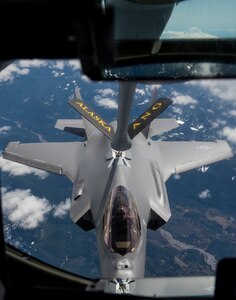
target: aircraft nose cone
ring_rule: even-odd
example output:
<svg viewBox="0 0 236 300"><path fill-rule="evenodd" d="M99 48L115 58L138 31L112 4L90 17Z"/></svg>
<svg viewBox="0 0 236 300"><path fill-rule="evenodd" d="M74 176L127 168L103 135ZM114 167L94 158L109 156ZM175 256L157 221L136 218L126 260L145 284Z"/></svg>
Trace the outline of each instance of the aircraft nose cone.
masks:
<svg viewBox="0 0 236 300"><path fill-rule="evenodd" d="M116 278L132 278L132 274L133 274L132 270L132 266L130 260L126 259L121 259L117 261L116 266Z"/></svg>

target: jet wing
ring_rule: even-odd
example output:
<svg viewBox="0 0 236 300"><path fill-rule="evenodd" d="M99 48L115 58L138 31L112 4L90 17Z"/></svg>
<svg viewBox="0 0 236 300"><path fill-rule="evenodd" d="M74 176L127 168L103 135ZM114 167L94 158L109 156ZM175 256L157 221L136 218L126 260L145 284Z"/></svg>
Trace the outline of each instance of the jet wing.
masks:
<svg viewBox="0 0 236 300"><path fill-rule="evenodd" d="M57 174L67 176L73 182L76 178L76 177L80 163L84 157L85 148L83 142L49 143L34 143L22 144L19 142L10 142L7 147L3 153L3 158L27 165L33 167Z"/></svg>
<svg viewBox="0 0 236 300"><path fill-rule="evenodd" d="M157 159L164 181L166 181L172 174L184 172L193 169L225 159L231 158L233 154L231 149L226 141L218 140L214 142L200 142L196 141L184 142L164 142L160 141L154 142L155 156L159 155L159 159Z"/></svg>
<svg viewBox="0 0 236 300"><path fill-rule="evenodd" d="M156 119L152 121L149 131L149 136L152 137L156 135L159 135L165 132L167 132L178 127L179 125L176 119L172 119L168 118L169 119Z"/></svg>

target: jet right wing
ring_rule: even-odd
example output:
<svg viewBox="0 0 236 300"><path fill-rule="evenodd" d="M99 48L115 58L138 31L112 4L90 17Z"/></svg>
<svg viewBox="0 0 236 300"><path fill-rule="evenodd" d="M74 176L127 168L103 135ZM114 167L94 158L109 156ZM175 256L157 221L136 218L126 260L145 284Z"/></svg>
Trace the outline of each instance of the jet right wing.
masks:
<svg viewBox="0 0 236 300"><path fill-rule="evenodd" d="M22 144L19 142L10 142L7 147L3 153L3 158L20 163L43 170L61 175L65 175L73 182L76 178L79 166L84 157L85 148L83 142L69 142L63 143L59 142L45 143L34 143Z"/></svg>
<svg viewBox="0 0 236 300"><path fill-rule="evenodd" d="M167 119L156 119L152 121L149 131L149 135L151 138L156 135L159 135L165 132L167 132L178 127L179 126L178 122L174 119L169 118Z"/></svg>
<svg viewBox="0 0 236 300"><path fill-rule="evenodd" d="M194 141L184 142L180 141L174 142L170 141L168 142L160 141L156 141L152 142L153 146L154 153L153 154L157 161L159 165L164 181L166 181L172 174L184 172L193 169L225 159L231 158L233 154L231 149L226 141L218 140L214 142L202 142Z"/></svg>

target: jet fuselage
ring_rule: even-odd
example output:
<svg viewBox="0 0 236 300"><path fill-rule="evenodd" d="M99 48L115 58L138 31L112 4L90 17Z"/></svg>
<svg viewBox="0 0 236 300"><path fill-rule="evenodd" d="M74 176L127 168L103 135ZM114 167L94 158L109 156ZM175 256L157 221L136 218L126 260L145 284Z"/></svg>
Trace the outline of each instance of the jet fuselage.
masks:
<svg viewBox="0 0 236 300"><path fill-rule="evenodd" d="M77 182L74 184L72 200L74 199L71 210L72 219L79 225L86 230L96 227L99 254L101 262L101 269L102 277L107 278L135 278L144 277L145 263L147 228L156 229L167 221L170 216L170 212L166 190L165 186L156 161L151 159L155 153L152 153L152 141L145 138L143 134L139 134L134 138L131 149L127 151L119 153L111 149L111 141L95 128L85 145L85 154L88 158L83 161L79 169ZM116 189L121 189L120 196L126 198L126 204L131 215L133 211L138 212L129 219L135 224L123 229L123 237L119 237L112 225L111 216L108 223L110 227L107 233L104 228L106 225L106 215L108 211L112 215L112 207L119 204L119 197L112 199L112 193L119 193ZM123 238L123 241L114 241L109 244L105 234L110 234L109 240ZM133 247L122 248L122 243L134 243ZM114 208L112 217L117 217L118 213ZM120 248L110 245L120 243ZM137 219L134 222L132 217Z"/></svg>

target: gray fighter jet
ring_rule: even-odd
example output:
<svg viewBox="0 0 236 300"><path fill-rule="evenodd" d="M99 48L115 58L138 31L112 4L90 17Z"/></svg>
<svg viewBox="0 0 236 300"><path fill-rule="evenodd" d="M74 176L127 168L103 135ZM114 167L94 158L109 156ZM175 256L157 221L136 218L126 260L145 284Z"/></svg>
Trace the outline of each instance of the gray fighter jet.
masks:
<svg viewBox="0 0 236 300"><path fill-rule="evenodd" d="M120 82L118 100L118 120L109 124L83 102L78 87L76 91L76 99L70 100L69 104L82 114L82 119L68 120L57 120L55 127L82 137L83 141L51 143L36 143L22 144L18 142L10 142L3 154L4 158L61 175L67 176L73 183L72 197L70 214L73 221L85 230L90 230L95 228L97 236L97 245L100 258L101 272L101 278L116 278L119 287L126 289L127 279L144 278L147 229L156 230L168 221L171 215L165 183L171 175L183 172L225 159L233 156L231 149L226 141L219 140L212 142L186 141L168 141L154 140L152 137L174 129L179 125L175 119L155 118L173 102L169 99L163 98L151 101L149 108L138 118L133 122L129 124L130 112L136 84L127 82Z"/></svg>

